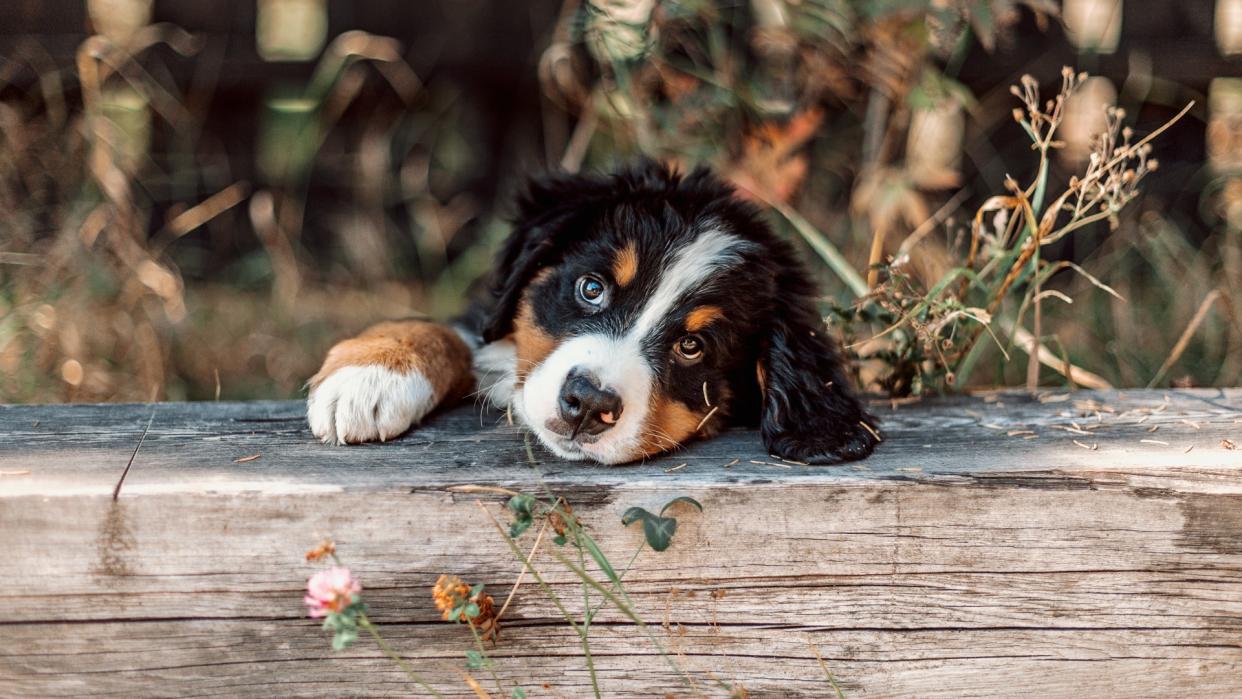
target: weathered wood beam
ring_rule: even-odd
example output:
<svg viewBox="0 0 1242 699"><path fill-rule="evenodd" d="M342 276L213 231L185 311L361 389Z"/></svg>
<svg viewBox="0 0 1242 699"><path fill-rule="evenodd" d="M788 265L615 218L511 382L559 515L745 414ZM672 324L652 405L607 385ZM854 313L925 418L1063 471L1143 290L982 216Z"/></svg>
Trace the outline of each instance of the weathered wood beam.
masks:
<svg viewBox="0 0 1242 699"><path fill-rule="evenodd" d="M830 696L814 652L818 649L849 697L1111 695L1144 691L1210 697L1242 695L1242 473L1242 428L1242 389L940 399L895 407L878 405L888 437L874 458L860 464L823 468L785 464L765 454L754 432L739 430L640 466L602 467L556 461L497 416L468 408L452 412L389 444L347 448L320 446L305 429L300 403L192 404L0 407L0 527L8 556L0 604L0 696L276 696L418 694L417 688L366 640L338 654L299 601L310 566L301 554L328 535L362 581L372 616L399 651L449 696L474 696L457 673L472 642L465 628L439 621L429 593L437 575L453 572L503 598L520 567L475 502L502 516L503 497L454 491L465 484L565 495L613 561L622 567L642 541L638 528L622 529L619 514L635 504L653 509L678 494L702 501L703 514L684 514L671 550L642 553L626 579L630 600L695 683L686 688L632 621L609 608L592 627L593 654L605 696L724 696L736 685L756 696ZM588 696L591 687L580 644L545 596L529 581L518 592L493 655L505 690L520 683L534 696ZM577 579L544 554L537 565L572 610L583 607ZM114 502L111 493L149 420L152 425Z"/></svg>

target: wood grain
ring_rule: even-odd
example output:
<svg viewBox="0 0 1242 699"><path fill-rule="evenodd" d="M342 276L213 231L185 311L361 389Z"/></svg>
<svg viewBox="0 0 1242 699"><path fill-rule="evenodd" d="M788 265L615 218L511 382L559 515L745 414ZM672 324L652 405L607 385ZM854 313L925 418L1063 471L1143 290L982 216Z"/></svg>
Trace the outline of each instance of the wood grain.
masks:
<svg viewBox="0 0 1242 699"><path fill-rule="evenodd" d="M520 568L475 501L503 517L503 496L465 494L451 489L470 484L563 494L619 568L641 544L641 532L620 527L620 513L634 505L655 509L677 494L699 498L706 511L680 514L678 535L668 552L641 552L626 580L630 599L693 683L687 687L629 618L607 609L592 627L592 648L604 696L724 696L741 686L753 697L832 696L812 644L850 697L1105 696L1153 693L1210 697L1242 696L1242 451L1223 448L1221 439L1242 443L1242 390L1023 395L1013 393L877 406L888 436L873 459L846 467L802 467L767 456L753 431L739 430L640 466L600 467L556 461L498 416L467 408L438 416L395 443L360 447L323 447L309 434L298 403L192 404L0 407L0 472L26 474L0 477L0 531L9 554L0 599L0 696L411 696L420 691L367 641L335 654L316 621L305 618L300 593L314 566L301 555L327 535L362 582L372 617L397 649L449 696L474 696L457 672L473 642L465 628L439 621L429 591L440 573L455 573L503 598ZM477 679L498 698L518 683L533 697L589 697L590 683L579 641L536 585L519 589L493 653L504 693L485 671ZM582 592L574 577L544 554L538 566L571 611L582 611ZM153 411L155 418L115 502L110 495Z"/></svg>

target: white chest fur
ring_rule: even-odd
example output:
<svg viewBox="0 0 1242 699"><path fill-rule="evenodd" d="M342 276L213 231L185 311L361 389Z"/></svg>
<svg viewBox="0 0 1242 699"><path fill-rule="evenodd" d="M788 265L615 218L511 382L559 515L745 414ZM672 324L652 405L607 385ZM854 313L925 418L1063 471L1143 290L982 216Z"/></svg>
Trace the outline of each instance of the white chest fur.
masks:
<svg viewBox="0 0 1242 699"><path fill-rule="evenodd" d="M477 389L477 395L491 405L501 409L508 407L514 395L516 379L516 348L514 342L507 340L500 340L475 349L473 357L473 366Z"/></svg>

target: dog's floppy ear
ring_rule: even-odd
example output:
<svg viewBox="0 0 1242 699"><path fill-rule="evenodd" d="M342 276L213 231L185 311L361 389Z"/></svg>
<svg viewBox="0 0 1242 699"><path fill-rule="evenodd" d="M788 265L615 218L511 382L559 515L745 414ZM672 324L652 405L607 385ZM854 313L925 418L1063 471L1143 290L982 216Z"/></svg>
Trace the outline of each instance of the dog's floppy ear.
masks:
<svg viewBox="0 0 1242 699"><path fill-rule="evenodd" d="M518 212L510 235L499 253L493 271L490 310L482 325L482 336L485 342L494 342L512 332L514 317L523 294L534 276L544 267L555 264L573 238L584 233L587 226L581 225L595 215L601 196L609 190L607 180L593 176L561 174L533 178L527 183L526 193L518 199Z"/></svg>
<svg viewBox="0 0 1242 699"><path fill-rule="evenodd" d="M789 460L820 464L861 459L869 455L880 440L876 420L865 409L854 391L843 360L825 328L814 303L814 286L804 271L795 264L785 269L778 280L780 303L772 315L766 339L760 350L757 372L762 395L761 433L768 452Z"/></svg>

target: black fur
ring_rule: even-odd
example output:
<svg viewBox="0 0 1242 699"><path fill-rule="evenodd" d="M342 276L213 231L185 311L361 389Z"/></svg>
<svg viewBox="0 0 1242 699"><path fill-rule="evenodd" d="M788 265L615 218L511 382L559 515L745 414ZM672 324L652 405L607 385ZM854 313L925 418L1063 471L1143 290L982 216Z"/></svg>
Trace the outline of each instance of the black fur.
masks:
<svg viewBox="0 0 1242 699"><path fill-rule="evenodd" d="M702 168L683 176L651 162L610 175L551 176L533 180L519 204L513 233L499 255L488 300L472 314L484 341L498 340L512 331L514 316L524 294L531 294L538 324L554 336L625 326L656 281L643 276L658 264L639 264L640 275L608 311L591 317L573 304L572 283L580 274L605 267L623 241L636 241L643 260L652 260L686 244L705 226L715 226L751 243L741 254L744 263L715 277L669 319L667 332L656 334L645 349L653 367L665 367L659 378L665 393L690 405L700 401L703 383L723 401L722 413L737 422L758 422L767 449L780 457L810 463L828 463L866 458L878 443L870 429L878 424L857 398L842 360L817 311L815 286L790 245L773 233L756 208L738 199L732 188ZM705 362L683 367L668 358L668 349L683 330L684 314L702 303L723 307L726 317L703 334L708 347ZM557 265L557 271L532 287L532 281L542 268Z"/></svg>
<svg viewBox="0 0 1242 699"><path fill-rule="evenodd" d="M530 180L525 195L518 199L518 213L514 221L514 229L498 255L491 282L491 297L486 303L489 307L480 334L486 343L498 340L512 331L512 323L519 302L531 280L540 269L557 261L578 234L586 230L584 223L594 217L602 199L607 196L610 183L601 177L550 175Z"/></svg>
<svg viewBox="0 0 1242 699"><path fill-rule="evenodd" d="M785 272L779 285L785 304L776 307L759 357L765 382L760 426L765 445L774 453L784 458L811 463L858 460L867 457L877 445L878 422L865 409L855 394L843 361L833 341L827 334L814 303L814 287L805 271L795 261Z"/></svg>

